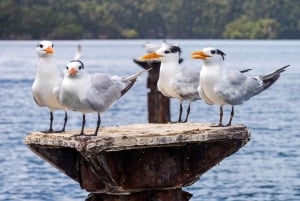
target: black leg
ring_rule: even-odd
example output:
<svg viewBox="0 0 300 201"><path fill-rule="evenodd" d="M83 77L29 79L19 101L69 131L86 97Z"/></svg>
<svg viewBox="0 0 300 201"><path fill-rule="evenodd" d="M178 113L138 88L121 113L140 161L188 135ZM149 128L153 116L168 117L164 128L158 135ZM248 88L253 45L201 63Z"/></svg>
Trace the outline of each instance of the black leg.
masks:
<svg viewBox="0 0 300 201"><path fill-rule="evenodd" d="M181 120L183 110L182 103L182 102L180 102L180 106L179 117L178 121L180 124Z"/></svg>
<svg viewBox="0 0 300 201"><path fill-rule="evenodd" d="M231 126L231 124L234 114L234 107L232 104L232 107L230 119L227 125L225 126Z"/></svg>
<svg viewBox="0 0 300 201"><path fill-rule="evenodd" d="M85 118L85 114L82 114L82 126L80 134L73 135L72 137L84 136L85 134L84 133L84 129L86 121Z"/></svg>
<svg viewBox="0 0 300 201"><path fill-rule="evenodd" d="M220 113L219 126L223 126L222 122L223 114L223 108L224 107L220 106Z"/></svg>
<svg viewBox="0 0 300 201"><path fill-rule="evenodd" d="M185 119L182 123L186 123L188 119L190 112L190 104L192 103L189 103L187 110L186 118Z"/></svg>
<svg viewBox="0 0 300 201"><path fill-rule="evenodd" d="M48 133L52 133L54 131L52 126L53 124L53 112L50 112L50 125Z"/></svg>
<svg viewBox="0 0 300 201"><path fill-rule="evenodd" d="M46 133L50 133L54 132L52 125L53 125L53 113L51 110L50 115L50 122L49 129L45 131L41 131L41 132Z"/></svg>
<svg viewBox="0 0 300 201"><path fill-rule="evenodd" d="M98 132L101 122L101 118L99 113L98 112L98 117L97 126L95 131L94 136L97 136Z"/></svg>
<svg viewBox="0 0 300 201"><path fill-rule="evenodd" d="M180 104L179 117L177 121L173 122L170 123L181 123L182 111L183 111L182 102L181 100Z"/></svg>
<svg viewBox="0 0 300 201"><path fill-rule="evenodd" d="M65 129L68 118L67 111L65 111L64 122L63 128L59 131L55 131L58 133L65 132Z"/></svg>
<svg viewBox="0 0 300 201"><path fill-rule="evenodd" d="M216 127L222 127L223 126L222 122L223 114L223 108L224 107L220 106L220 114L219 123L213 126Z"/></svg>
<svg viewBox="0 0 300 201"><path fill-rule="evenodd" d="M53 112L50 112L50 125L48 133L49 131L49 133L54 131L53 128L53 118L54 120L53 116Z"/></svg>
<svg viewBox="0 0 300 201"><path fill-rule="evenodd" d="M84 135L84 129L86 121L85 118L85 114L83 114L82 119L82 126L81 130L80 135Z"/></svg>
<svg viewBox="0 0 300 201"><path fill-rule="evenodd" d="M98 118L97 125L94 135L85 135L84 132L85 125L86 121L85 118L85 114L82 115L82 126L81 131L79 135L74 135L71 137L84 136L96 136L98 132L101 122L101 119L99 113L98 114Z"/></svg>

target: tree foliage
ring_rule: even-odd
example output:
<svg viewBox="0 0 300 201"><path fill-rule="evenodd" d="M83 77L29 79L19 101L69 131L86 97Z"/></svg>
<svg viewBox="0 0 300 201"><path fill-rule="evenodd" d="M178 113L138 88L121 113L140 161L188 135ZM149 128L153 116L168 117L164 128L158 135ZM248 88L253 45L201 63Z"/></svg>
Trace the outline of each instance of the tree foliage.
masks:
<svg viewBox="0 0 300 201"><path fill-rule="evenodd" d="M201 1L197 0L162 0L158 1L146 0L54 0L0 0L0 39L31 39L50 38L54 39L111 38L219 38L242 39L265 39L288 38L300 38L300 1L294 0L253 0L249 1L239 0L205 0Z"/></svg>
<svg viewBox="0 0 300 201"><path fill-rule="evenodd" d="M224 38L237 39L276 39L279 33L279 23L276 21L271 19L265 18L267 19L259 19L256 21L254 21L250 19L245 16L241 16L243 17L237 19L230 23L225 27L224 36Z"/></svg>

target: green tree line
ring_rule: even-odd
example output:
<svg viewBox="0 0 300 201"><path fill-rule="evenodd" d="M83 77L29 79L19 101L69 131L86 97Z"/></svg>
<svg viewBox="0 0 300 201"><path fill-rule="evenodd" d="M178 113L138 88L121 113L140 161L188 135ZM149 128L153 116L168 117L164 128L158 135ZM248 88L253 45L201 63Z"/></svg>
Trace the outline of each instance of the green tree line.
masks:
<svg viewBox="0 0 300 201"><path fill-rule="evenodd" d="M300 38L300 1L296 0L161 0L159 1L147 0L34 0L0 0L0 39L39 39L43 38L60 39L88 39L109 38L113 39L128 38L179 38L228 39L293 39Z"/></svg>

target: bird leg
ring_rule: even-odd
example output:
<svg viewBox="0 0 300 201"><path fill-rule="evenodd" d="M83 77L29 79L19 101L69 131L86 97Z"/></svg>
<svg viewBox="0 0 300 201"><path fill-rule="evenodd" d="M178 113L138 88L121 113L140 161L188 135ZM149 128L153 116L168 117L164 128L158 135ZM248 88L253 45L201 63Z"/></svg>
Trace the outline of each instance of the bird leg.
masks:
<svg viewBox="0 0 300 201"><path fill-rule="evenodd" d="M177 122L179 122L180 124L183 110L182 103L181 101L180 104L180 109L179 114L179 118Z"/></svg>
<svg viewBox="0 0 300 201"><path fill-rule="evenodd" d="M185 117L185 120L181 123L186 123L188 119L190 111L190 102L187 109L186 119Z"/></svg>
<svg viewBox="0 0 300 201"><path fill-rule="evenodd" d="M85 114L83 114L82 117L82 126L81 130L80 135L84 135L84 129L86 121L85 118Z"/></svg>
<svg viewBox="0 0 300 201"><path fill-rule="evenodd" d="M180 102L180 106L179 115L179 119L177 121L173 122L170 123L181 123L182 111L183 111L182 102Z"/></svg>
<svg viewBox="0 0 300 201"><path fill-rule="evenodd" d="M67 111L65 111L64 124L62 130L64 133L66 125L68 118Z"/></svg>
<svg viewBox="0 0 300 201"><path fill-rule="evenodd" d="M223 108L224 107L220 106L220 114L219 123L213 126L214 127L223 127L222 121L223 115Z"/></svg>
<svg viewBox="0 0 300 201"><path fill-rule="evenodd" d="M85 114L83 114L82 117L82 126L80 134L74 135L72 137L82 136L86 135L84 133L85 122L86 122L85 118Z"/></svg>
<svg viewBox="0 0 300 201"><path fill-rule="evenodd" d="M225 126L231 126L231 124L234 114L234 107L232 104L232 107L230 119L227 125Z"/></svg>
<svg viewBox="0 0 300 201"><path fill-rule="evenodd" d="M64 122L63 128L59 131L56 131L56 133L66 132L65 131L65 129L68 118L67 113L67 111L65 111Z"/></svg>
<svg viewBox="0 0 300 201"><path fill-rule="evenodd" d="M53 133L54 131L52 126L53 124L53 113L51 110L50 115L50 125L48 130L42 131L40 132L47 133Z"/></svg>
<svg viewBox="0 0 300 201"><path fill-rule="evenodd" d="M85 114L82 115L82 126L80 134L71 136L73 137L82 136L97 136L98 131L101 123L101 119L99 114L98 112L98 117L97 126L94 134L92 135L88 135L84 134L84 129L86 121L85 118Z"/></svg>
<svg viewBox="0 0 300 201"><path fill-rule="evenodd" d="M96 130L95 131L94 136L97 136L98 132L101 122L101 118L99 113L98 112L98 117Z"/></svg>

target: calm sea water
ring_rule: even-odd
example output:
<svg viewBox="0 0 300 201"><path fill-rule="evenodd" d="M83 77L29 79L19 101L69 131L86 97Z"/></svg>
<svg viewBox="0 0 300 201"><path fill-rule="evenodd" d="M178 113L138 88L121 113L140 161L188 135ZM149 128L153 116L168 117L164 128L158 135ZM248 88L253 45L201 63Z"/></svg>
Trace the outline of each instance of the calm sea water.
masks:
<svg viewBox="0 0 300 201"><path fill-rule="evenodd" d="M238 152L224 160L201 177L199 181L184 189L193 194L192 201L205 200L300 200L300 69L300 41L234 41L212 40L171 40L170 42L179 43L183 51L182 56L185 60L182 65L201 68L201 61L190 59L190 52L209 46L214 46L226 52L225 66L236 69L253 68L249 75L255 75L272 71L287 64L291 65L275 85L243 105L236 107L236 115L233 124L245 124L251 132L251 141ZM26 135L30 132L48 128L49 118L48 110L37 106L32 99L31 88L36 70L36 55L35 48L38 41L0 41L0 148L0 200L7 200L50 201L54 200L67 201L84 201L88 194L75 182L32 153L23 142ZM81 44L83 49L82 60L90 73L97 72L103 72L111 74L128 75L142 69L132 62L133 58L141 56L146 53L142 47L144 40L119 40L85 41L54 41L56 51L55 55L58 64L63 71L66 62L73 58L77 44ZM147 122L146 99L146 75L143 75L129 93L123 97L107 112L102 117L102 125L109 126ZM218 122L218 106L211 107L199 101L192 103L190 122ZM70 112L67 129L79 129L81 124L81 114ZM55 112L54 126L57 130L62 127L63 112ZM177 100L171 100L172 118L177 119L178 111L178 104ZM96 115L89 114L87 118L87 127L95 127Z"/></svg>

